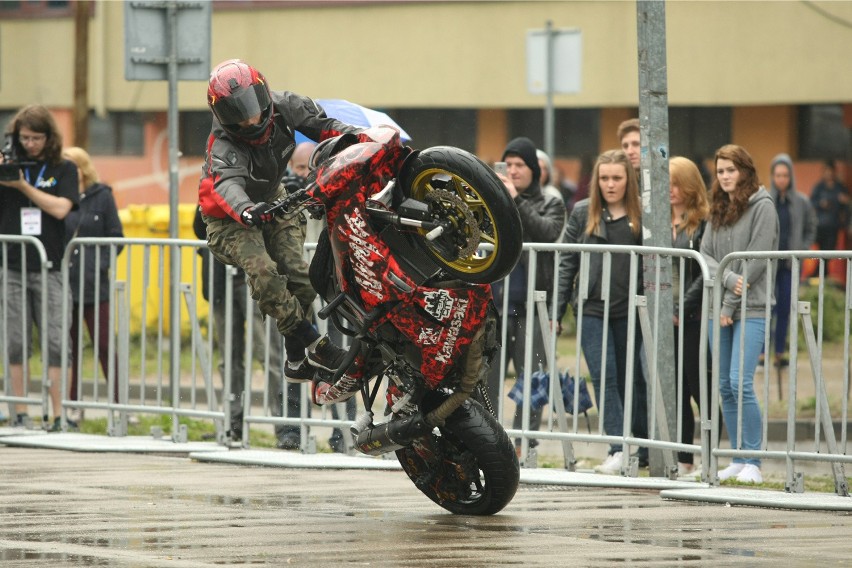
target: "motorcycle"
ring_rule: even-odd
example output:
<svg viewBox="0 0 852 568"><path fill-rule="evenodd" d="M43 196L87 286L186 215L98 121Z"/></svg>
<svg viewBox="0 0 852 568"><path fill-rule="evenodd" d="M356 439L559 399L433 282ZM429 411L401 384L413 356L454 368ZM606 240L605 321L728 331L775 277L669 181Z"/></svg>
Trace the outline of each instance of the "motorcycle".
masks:
<svg viewBox="0 0 852 568"><path fill-rule="evenodd" d="M366 410L351 427L357 451L374 456L393 452L416 487L438 505L456 514L489 515L502 510L512 499L519 483L519 465L513 444L497 419L484 387L489 363L499 353L496 312L489 284L508 275L521 254L521 225L517 209L497 176L479 158L458 148L440 146L418 151L402 145L398 131L390 127L374 127L357 134L347 134L319 143L311 158L312 171L305 189L295 191L272 207L275 214L291 215L305 210L315 218L325 217L328 226L321 234L310 267L311 283L327 303L318 314L353 339L345 361L334 374L319 372L312 385L312 398L317 405L342 402L360 391ZM381 385L386 383L384 421L376 424L374 410Z"/></svg>

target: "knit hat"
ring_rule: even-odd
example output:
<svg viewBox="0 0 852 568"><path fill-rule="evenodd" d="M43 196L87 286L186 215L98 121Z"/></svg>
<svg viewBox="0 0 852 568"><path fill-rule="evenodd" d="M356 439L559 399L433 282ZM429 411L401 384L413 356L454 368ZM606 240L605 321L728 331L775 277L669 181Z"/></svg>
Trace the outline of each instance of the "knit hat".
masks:
<svg viewBox="0 0 852 568"><path fill-rule="evenodd" d="M539 182L541 175L541 171L538 160L534 143L528 137L519 137L512 140L508 143L501 159L504 161L508 155L515 155L521 158L526 165L532 170L533 176L533 182Z"/></svg>

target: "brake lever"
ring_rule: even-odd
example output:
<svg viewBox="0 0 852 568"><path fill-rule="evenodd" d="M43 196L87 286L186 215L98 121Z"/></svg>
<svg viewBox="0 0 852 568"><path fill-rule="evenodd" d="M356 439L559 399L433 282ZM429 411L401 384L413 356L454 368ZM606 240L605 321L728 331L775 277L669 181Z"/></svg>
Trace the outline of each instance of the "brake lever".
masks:
<svg viewBox="0 0 852 568"><path fill-rule="evenodd" d="M273 202L268 212L277 216L283 216L291 212L291 209L297 208L311 199L311 197L305 189L301 189Z"/></svg>

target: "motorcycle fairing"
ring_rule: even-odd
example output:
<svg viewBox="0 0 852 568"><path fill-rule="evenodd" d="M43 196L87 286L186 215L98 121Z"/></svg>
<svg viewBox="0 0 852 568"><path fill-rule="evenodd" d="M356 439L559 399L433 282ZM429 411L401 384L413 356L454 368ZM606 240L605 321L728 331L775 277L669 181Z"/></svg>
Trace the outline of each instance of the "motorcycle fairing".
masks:
<svg viewBox="0 0 852 568"><path fill-rule="evenodd" d="M342 292L360 301L365 312L370 313L377 309L392 306L385 315L372 323L373 329L389 321L414 344L422 349L421 372L430 389L435 389L449 373L484 321L491 298L490 285L468 285L446 288L419 286L402 268L388 245L376 232L368 221L366 201L395 177L408 150L401 145L398 131L388 127L370 128L358 135L360 142L347 147L317 168L316 186L312 190L312 196L324 204L337 277Z"/></svg>
<svg viewBox="0 0 852 568"><path fill-rule="evenodd" d="M429 388L435 389L461 359L462 355L485 320L491 298L491 287L484 285L473 285L456 288L433 288L420 286L408 297L392 309L388 319L411 341L421 349L422 359L420 370Z"/></svg>

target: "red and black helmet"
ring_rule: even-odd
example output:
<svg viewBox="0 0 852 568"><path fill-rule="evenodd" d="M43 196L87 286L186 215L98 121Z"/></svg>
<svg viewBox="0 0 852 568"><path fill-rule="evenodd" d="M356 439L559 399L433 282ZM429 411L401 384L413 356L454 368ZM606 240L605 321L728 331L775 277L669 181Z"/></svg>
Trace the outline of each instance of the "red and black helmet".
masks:
<svg viewBox="0 0 852 568"><path fill-rule="evenodd" d="M213 69L209 81L207 97L209 106L219 122L228 132L250 140L255 140L266 135L272 116L271 94L265 78L258 70L238 59L233 59L221 63ZM240 127L239 123L247 120L261 114L261 121L256 125Z"/></svg>

